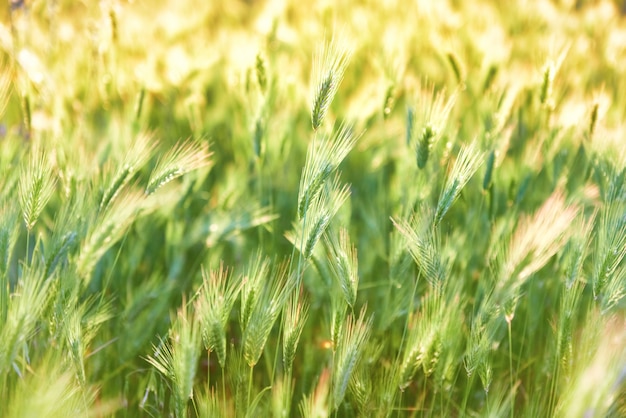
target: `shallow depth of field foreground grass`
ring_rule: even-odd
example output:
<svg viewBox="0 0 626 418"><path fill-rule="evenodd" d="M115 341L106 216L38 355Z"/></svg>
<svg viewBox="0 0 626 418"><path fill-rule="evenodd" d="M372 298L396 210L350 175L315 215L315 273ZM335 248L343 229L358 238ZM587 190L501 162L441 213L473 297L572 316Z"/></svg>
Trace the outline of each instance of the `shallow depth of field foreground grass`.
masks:
<svg viewBox="0 0 626 418"><path fill-rule="evenodd" d="M206 1L33 1L4 3L0 31L0 417L626 417L626 7L620 1L400 1Z"/></svg>

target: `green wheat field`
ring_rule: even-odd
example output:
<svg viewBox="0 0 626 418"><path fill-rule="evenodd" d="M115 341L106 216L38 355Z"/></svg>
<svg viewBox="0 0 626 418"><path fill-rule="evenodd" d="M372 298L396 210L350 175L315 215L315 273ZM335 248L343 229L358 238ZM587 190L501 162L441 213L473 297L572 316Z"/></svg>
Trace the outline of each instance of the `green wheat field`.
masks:
<svg viewBox="0 0 626 418"><path fill-rule="evenodd" d="M48 0L11 0L0 7L0 418L90 417L369 417L626 417L626 3L620 0L360 0L303 2L291 0Z"/></svg>

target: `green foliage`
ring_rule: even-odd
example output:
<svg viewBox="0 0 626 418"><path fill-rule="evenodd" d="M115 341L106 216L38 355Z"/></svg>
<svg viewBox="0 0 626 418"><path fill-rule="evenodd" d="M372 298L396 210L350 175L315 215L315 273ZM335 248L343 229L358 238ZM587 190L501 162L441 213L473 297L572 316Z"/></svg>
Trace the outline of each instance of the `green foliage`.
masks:
<svg viewBox="0 0 626 418"><path fill-rule="evenodd" d="M0 11L0 417L361 417L492 416L533 417L626 416L626 113L624 14L615 1L429 1L279 3L270 1L198 2L188 1L110 2L90 3L18 1Z"/></svg>

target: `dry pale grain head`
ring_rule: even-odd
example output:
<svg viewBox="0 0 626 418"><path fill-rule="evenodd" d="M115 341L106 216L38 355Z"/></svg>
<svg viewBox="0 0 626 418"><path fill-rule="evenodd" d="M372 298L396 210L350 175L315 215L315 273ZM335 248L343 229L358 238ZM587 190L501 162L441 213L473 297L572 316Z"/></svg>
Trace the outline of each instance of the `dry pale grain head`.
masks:
<svg viewBox="0 0 626 418"><path fill-rule="evenodd" d="M325 367L322 371L317 384L313 393L307 396L305 395L301 401L299 407L301 413L304 418L326 418L330 416L331 412L331 408L329 404L330 387L331 379L331 371Z"/></svg>
<svg viewBox="0 0 626 418"><path fill-rule="evenodd" d="M567 205L562 192L557 190L546 201L532 216L523 216L520 220L516 229L505 252L505 257L502 263L501 278L496 287L496 293L502 293L515 294L523 282L547 263L550 258L564 246L572 234L571 225L578 215L579 209L572 205Z"/></svg>

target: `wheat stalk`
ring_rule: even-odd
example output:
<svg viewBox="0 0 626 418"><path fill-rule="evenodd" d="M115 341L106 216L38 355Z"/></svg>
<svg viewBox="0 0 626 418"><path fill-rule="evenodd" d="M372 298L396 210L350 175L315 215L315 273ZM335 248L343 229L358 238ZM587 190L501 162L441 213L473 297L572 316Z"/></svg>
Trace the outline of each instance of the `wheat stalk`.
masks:
<svg viewBox="0 0 626 418"><path fill-rule="evenodd" d="M194 380L196 373L200 352L201 334L199 324L193 315L188 312L188 308L182 307L179 311L174 325L171 329L168 341L162 341L158 347L154 347L156 353L146 359L154 368L172 383L174 395L174 408L176 417L187 417L187 401L193 397Z"/></svg>
<svg viewBox="0 0 626 418"><path fill-rule="evenodd" d="M334 36L329 42L324 42L317 50L313 58L312 82L311 97L311 120L313 129L316 130L321 126L324 120L340 84L352 53L345 43L345 42Z"/></svg>
<svg viewBox="0 0 626 418"><path fill-rule="evenodd" d="M333 409L337 409L343 400L352 374L369 338L371 325L371 318L365 320L365 306L356 319L353 315L349 315L345 322L333 361L332 385L332 395Z"/></svg>
<svg viewBox="0 0 626 418"><path fill-rule="evenodd" d="M347 229L341 228L338 241L334 235L325 234L325 242L328 253L328 258L331 270L340 287L346 302L352 309L356 301L359 280L358 271L358 264L356 248L351 243Z"/></svg>
<svg viewBox="0 0 626 418"><path fill-rule="evenodd" d="M203 282L196 304L196 313L199 318L201 331L205 349L216 352L220 366L225 368L226 354L226 328L232 308L242 287L242 283L235 281L231 278L228 270L221 264L219 268L215 271L211 271L208 276L204 268L202 272Z"/></svg>
<svg viewBox="0 0 626 418"><path fill-rule="evenodd" d="M292 293L290 300L287 303L286 311L283 317L283 362L287 375L291 375L294 360L297 347L303 330L308 318L309 304L300 294Z"/></svg>
<svg viewBox="0 0 626 418"><path fill-rule="evenodd" d="M289 278L286 263L281 263L279 266L274 268L266 279L272 278L269 283L265 283L258 298L252 307L249 319L243 335L243 354L246 361L251 368L255 366L261 355L273 326L282 310L287 298L293 287L294 281Z"/></svg>
<svg viewBox="0 0 626 418"><path fill-rule="evenodd" d="M99 210L101 211L110 205L119 194L122 189L126 186L133 177L147 162L152 156L156 147L156 142L151 134L144 133L139 135L135 141L132 147L128 152L123 163L111 181L109 186L104 191L100 203Z"/></svg>
<svg viewBox="0 0 626 418"><path fill-rule="evenodd" d="M26 228L30 231L35 225L44 208L53 194L55 189L55 180L48 165L48 158L45 153L32 149L29 164L22 168L22 172L19 182L19 199Z"/></svg>
<svg viewBox="0 0 626 418"><path fill-rule="evenodd" d="M300 403L299 408L301 413L304 418L328 418L331 412L328 403L328 399L331 380L330 378L331 374L330 370L326 369L323 369L319 377L317 385L313 393L308 396L304 396Z"/></svg>
<svg viewBox="0 0 626 418"><path fill-rule="evenodd" d="M301 176L298 197L298 214L299 218L303 218L312 204L319 196L325 183L334 174L341 163L354 146L358 137L354 135L353 130L349 125L341 125L336 132L331 138L317 132L313 141L308 148L306 161Z"/></svg>
<svg viewBox="0 0 626 418"><path fill-rule="evenodd" d="M146 188L146 193L151 194L169 182L187 173L209 165L211 153L208 150L208 146L204 143L189 140L178 143L160 159L152 172Z"/></svg>
<svg viewBox="0 0 626 418"><path fill-rule="evenodd" d="M434 86L430 86L422 90L419 95L416 104L408 107L407 114L407 142L411 143L415 152L418 168L423 169L428 161L432 147L441 137L445 128L449 115L456 100L456 93L446 98L445 91L441 91L435 94Z"/></svg>
<svg viewBox="0 0 626 418"><path fill-rule="evenodd" d="M485 153L480 151L476 142L472 142L470 145L463 147L460 152L447 179L436 207L434 218L434 224L438 225L441 221L451 206L458 197L461 191L480 166L485 161Z"/></svg>

